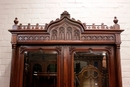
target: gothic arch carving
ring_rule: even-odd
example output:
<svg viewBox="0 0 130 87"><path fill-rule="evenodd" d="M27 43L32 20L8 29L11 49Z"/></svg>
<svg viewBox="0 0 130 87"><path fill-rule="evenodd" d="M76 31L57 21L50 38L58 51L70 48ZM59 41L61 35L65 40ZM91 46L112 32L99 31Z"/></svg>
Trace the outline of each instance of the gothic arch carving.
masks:
<svg viewBox="0 0 130 87"><path fill-rule="evenodd" d="M61 17L56 19L54 22L53 19L50 23L45 25L45 31L46 29L49 33L51 30L52 29L56 27L58 27L65 26L63 27L67 28L67 26L73 26L78 28L78 30L79 28L82 33L85 29L85 24L80 22L78 19L77 22L74 18L70 18L70 14L66 11L64 11L61 15Z"/></svg>

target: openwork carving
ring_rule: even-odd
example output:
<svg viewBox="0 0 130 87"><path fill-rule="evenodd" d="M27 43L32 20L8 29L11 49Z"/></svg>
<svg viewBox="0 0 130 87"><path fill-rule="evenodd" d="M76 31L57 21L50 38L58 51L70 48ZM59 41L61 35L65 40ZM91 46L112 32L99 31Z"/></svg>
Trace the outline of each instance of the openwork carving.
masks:
<svg viewBox="0 0 130 87"><path fill-rule="evenodd" d="M61 15L61 17L56 19L56 20L53 21L53 19L50 23L43 25L39 25L38 23L35 25L31 25L29 22L28 25L24 25L20 24L21 25L16 25L19 31L20 30L29 30L30 33L30 30L35 30L39 32L44 32L43 34L33 35L34 34L30 35L26 35L22 34L23 35L18 35L17 40L18 38L18 42L33 41L50 41L54 40L56 41L60 40L69 41L74 40L81 41L79 40L84 41L97 41L95 42L104 41L109 41L113 42L117 41L114 39L116 39L114 34L96 34L97 33L95 31L95 34L89 34L88 33L86 34L87 31L95 30L97 31L100 30L105 30L120 29L120 26L116 23L118 22L117 17L116 18L115 16L113 21L115 24L116 25L112 26L109 27L103 23L100 25L95 25L94 23L91 25L86 25L86 23L83 23L79 20L75 20L74 18L70 18L70 14L66 11L64 11ZM44 34L45 33L47 34Z"/></svg>
<svg viewBox="0 0 130 87"><path fill-rule="evenodd" d="M51 40L80 40L80 34L81 34L80 30L75 27L66 27L68 28L65 27L66 25L63 26L56 29L52 29L51 34L50 38L51 36Z"/></svg>
<svg viewBox="0 0 130 87"><path fill-rule="evenodd" d="M19 40L17 41L39 41L46 40L50 40L50 36L48 35L18 35L17 39Z"/></svg>
<svg viewBox="0 0 130 87"><path fill-rule="evenodd" d="M81 36L81 40L89 40L100 41L104 40L102 41L108 41L106 40L110 41L114 41L115 40L115 36L113 35L94 35L88 34L90 35L83 35Z"/></svg>
<svg viewBox="0 0 130 87"><path fill-rule="evenodd" d="M45 25L39 25L38 23L35 25L31 25L29 22L28 25L22 25L20 22L20 24L17 28L20 30L43 30L44 26Z"/></svg>
<svg viewBox="0 0 130 87"><path fill-rule="evenodd" d="M91 25L86 25L86 23L83 23L79 20L75 20L74 18L70 18L70 14L66 11L64 11L61 15L61 17L56 19L55 21L51 20L53 21L50 21L50 23L43 25L39 25L38 23L35 25L31 25L29 22L28 25L22 25L21 23L18 25L16 25L17 29L26 30L48 30L53 24L62 22L65 18L66 21L64 22L69 22L67 21L74 22L71 24L75 24L74 23L82 28L83 28L83 30L97 29L95 30L100 29L120 29L120 27L118 23L117 25L118 19L117 21L117 17L114 17L113 23L114 21L115 24L114 25L109 27L106 25L105 26L103 22L101 25L95 25L94 23Z"/></svg>

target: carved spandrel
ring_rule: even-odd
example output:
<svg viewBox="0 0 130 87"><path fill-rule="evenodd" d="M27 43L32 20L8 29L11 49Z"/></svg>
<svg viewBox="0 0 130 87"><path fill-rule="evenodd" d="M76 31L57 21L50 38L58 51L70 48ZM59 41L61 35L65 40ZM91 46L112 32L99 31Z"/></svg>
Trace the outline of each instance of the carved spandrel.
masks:
<svg viewBox="0 0 130 87"><path fill-rule="evenodd" d="M61 53L62 46L61 48L61 46L57 46L56 49L57 50L60 55Z"/></svg>
<svg viewBox="0 0 130 87"><path fill-rule="evenodd" d="M23 46L21 46L20 49L20 53L23 53L27 48Z"/></svg>
<svg viewBox="0 0 130 87"><path fill-rule="evenodd" d="M112 47L111 46L107 46L106 48L111 55L112 52Z"/></svg>
<svg viewBox="0 0 130 87"><path fill-rule="evenodd" d="M71 55L75 48L74 46L70 46L69 49L70 53L69 51L70 55Z"/></svg>

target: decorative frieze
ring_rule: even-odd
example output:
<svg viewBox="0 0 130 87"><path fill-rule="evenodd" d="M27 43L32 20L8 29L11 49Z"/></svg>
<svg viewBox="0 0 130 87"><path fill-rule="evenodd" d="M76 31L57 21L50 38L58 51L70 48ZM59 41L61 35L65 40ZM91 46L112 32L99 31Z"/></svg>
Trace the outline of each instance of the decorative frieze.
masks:
<svg viewBox="0 0 130 87"><path fill-rule="evenodd" d="M18 35L17 39L18 39L19 42L26 41L37 41L50 40L50 36L48 35Z"/></svg>
<svg viewBox="0 0 130 87"><path fill-rule="evenodd" d="M88 34L90 35L83 35L81 36L81 40L95 41L115 41L115 36L113 35L104 35L106 34L102 35L94 35Z"/></svg>

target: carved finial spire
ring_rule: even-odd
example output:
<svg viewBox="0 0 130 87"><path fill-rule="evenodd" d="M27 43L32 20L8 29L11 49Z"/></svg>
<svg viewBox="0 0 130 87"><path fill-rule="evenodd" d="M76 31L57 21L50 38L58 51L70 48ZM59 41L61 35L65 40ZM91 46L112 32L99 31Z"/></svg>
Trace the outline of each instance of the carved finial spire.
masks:
<svg viewBox="0 0 130 87"><path fill-rule="evenodd" d="M17 25L18 23L19 22L17 16L14 21L14 24Z"/></svg>
<svg viewBox="0 0 130 87"><path fill-rule="evenodd" d="M70 14L66 11L65 11L61 14L61 18L66 17L70 18Z"/></svg>
<svg viewBox="0 0 130 87"><path fill-rule="evenodd" d="M18 25L17 27L18 21L19 23L17 16L14 21L14 26L13 24L12 29L17 29Z"/></svg>
<svg viewBox="0 0 130 87"><path fill-rule="evenodd" d="M113 21L116 25L118 22L118 20L116 16L115 16Z"/></svg>
<svg viewBox="0 0 130 87"><path fill-rule="evenodd" d="M118 23L118 20L116 16L115 16L113 21L115 24L114 23L113 28L119 30L120 29L120 25L116 23Z"/></svg>

